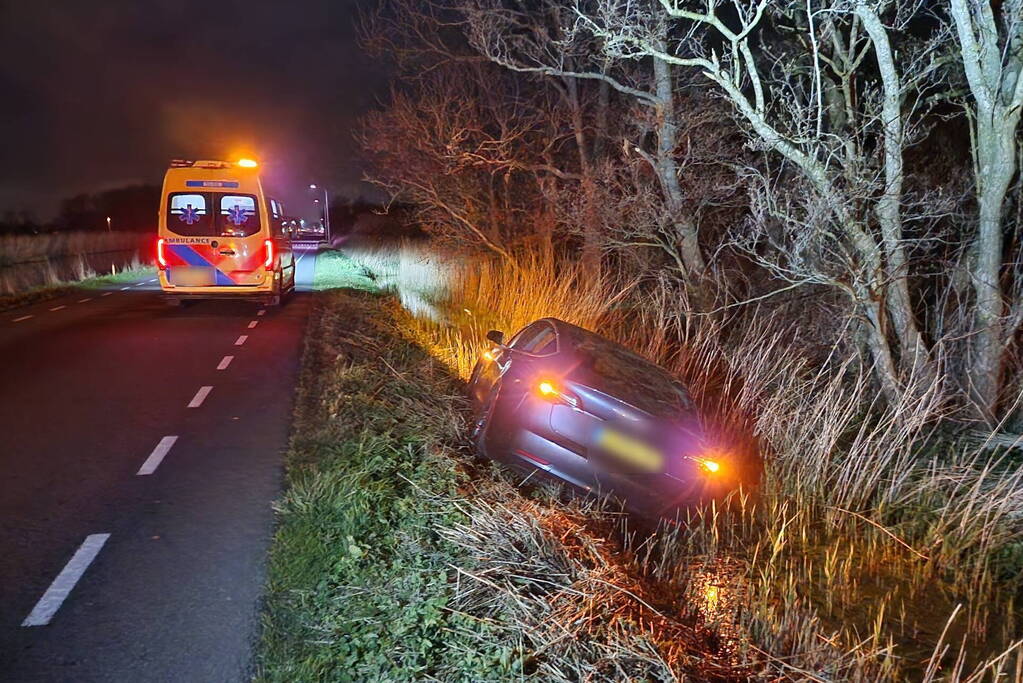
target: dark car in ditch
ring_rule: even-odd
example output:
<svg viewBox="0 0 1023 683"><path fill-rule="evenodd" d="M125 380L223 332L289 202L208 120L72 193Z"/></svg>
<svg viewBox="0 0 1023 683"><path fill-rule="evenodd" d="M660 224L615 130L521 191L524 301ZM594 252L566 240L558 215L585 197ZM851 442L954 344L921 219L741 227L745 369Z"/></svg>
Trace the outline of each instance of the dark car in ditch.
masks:
<svg viewBox="0 0 1023 683"><path fill-rule="evenodd" d="M502 332L492 330L486 336L494 345L477 361L468 386L475 408L473 439L482 456L531 471L535 470L587 493L613 496L629 510L645 516L673 517L686 507L719 497L738 485L738 468L706 432L685 386L664 369L604 337L557 319L545 318L529 324L506 342Z"/></svg>

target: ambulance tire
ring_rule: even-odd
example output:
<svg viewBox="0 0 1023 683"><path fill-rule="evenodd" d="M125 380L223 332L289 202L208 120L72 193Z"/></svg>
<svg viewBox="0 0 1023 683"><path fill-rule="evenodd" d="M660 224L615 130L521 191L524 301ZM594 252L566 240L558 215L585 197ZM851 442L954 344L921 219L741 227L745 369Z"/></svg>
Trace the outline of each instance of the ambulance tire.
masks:
<svg viewBox="0 0 1023 683"><path fill-rule="evenodd" d="M275 279L276 283L272 295L267 300L266 304L272 307L276 307L280 306L282 302L283 280L282 272L278 270L275 275Z"/></svg>

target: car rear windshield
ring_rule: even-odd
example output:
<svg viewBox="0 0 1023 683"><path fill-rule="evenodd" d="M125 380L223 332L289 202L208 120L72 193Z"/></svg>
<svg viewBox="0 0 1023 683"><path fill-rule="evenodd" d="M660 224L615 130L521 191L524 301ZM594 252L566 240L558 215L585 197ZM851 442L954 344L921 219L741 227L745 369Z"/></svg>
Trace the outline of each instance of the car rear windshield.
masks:
<svg viewBox="0 0 1023 683"><path fill-rule="evenodd" d="M170 231L183 236L247 237L258 233L260 229L260 222L257 199L254 195L242 194L182 192L169 194L167 225Z"/></svg>
<svg viewBox="0 0 1023 683"><path fill-rule="evenodd" d="M599 391L619 399L656 417L676 418L693 410L693 404L685 387L665 370L638 355L611 341L577 328L576 337L576 348L582 368L591 375L589 382Z"/></svg>

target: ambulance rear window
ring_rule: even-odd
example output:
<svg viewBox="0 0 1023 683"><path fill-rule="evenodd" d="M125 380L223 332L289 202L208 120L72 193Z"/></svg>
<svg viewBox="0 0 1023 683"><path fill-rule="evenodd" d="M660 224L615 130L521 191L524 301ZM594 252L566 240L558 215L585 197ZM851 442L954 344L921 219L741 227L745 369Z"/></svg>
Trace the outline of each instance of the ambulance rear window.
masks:
<svg viewBox="0 0 1023 683"><path fill-rule="evenodd" d="M184 236L225 237L245 237L253 235L261 230L257 199L254 195L215 193L171 193L168 198L168 210L167 227L173 233Z"/></svg>
<svg viewBox="0 0 1023 683"><path fill-rule="evenodd" d="M169 229L179 235L192 236L210 236L212 229L212 217L207 209L208 203L208 195L196 193L176 193L169 196L169 213L167 223Z"/></svg>
<svg viewBox="0 0 1023 683"><path fill-rule="evenodd" d="M232 236L241 237L251 235L259 231L260 225L255 196L249 195L220 195L219 200L220 207L218 225L222 236Z"/></svg>

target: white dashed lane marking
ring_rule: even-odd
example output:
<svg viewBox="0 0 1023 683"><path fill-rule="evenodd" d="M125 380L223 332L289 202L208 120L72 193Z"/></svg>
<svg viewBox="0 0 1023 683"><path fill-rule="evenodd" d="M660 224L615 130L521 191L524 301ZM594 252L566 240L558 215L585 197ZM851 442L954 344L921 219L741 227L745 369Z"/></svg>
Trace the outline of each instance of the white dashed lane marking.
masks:
<svg viewBox="0 0 1023 683"><path fill-rule="evenodd" d="M113 294L113 292L106 292L100 295L104 297L109 296Z"/></svg>
<svg viewBox="0 0 1023 683"><path fill-rule="evenodd" d="M262 309L257 312L257 316L261 316L260 317L265 315L266 311L265 309Z"/></svg>
<svg viewBox="0 0 1023 683"><path fill-rule="evenodd" d="M222 358L216 369L219 370L225 370L230 364L234 357L235 356L227 355Z"/></svg>
<svg viewBox="0 0 1023 683"><path fill-rule="evenodd" d="M256 327L259 321L255 320L249 322L248 327L250 329L252 329Z"/></svg>
<svg viewBox="0 0 1023 683"><path fill-rule="evenodd" d="M129 289L131 287L129 286L125 286L120 289L120 291L125 291Z"/></svg>
<svg viewBox="0 0 1023 683"><path fill-rule="evenodd" d="M49 623L110 536L109 532L87 536L85 540L46 591L28 616L22 623L22 627L43 626Z"/></svg>
<svg viewBox="0 0 1023 683"><path fill-rule="evenodd" d="M196 408L201 406L203 402L212 390L213 386L202 386L197 392L187 407L192 408Z"/></svg>
<svg viewBox="0 0 1023 683"><path fill-rule="evenodd" d="M244 344L247 339L247 335L243 335L239 336L235 343L235 346L240 346Z"/></svg>
<svg viewBox="0 0 1023 683"><path fill-rule="evenodd" d="M175 434L174 436L167 436L163 437L140 468L136 475L149 475L154 472L167 454L178 438Z"/></svg>
<svg viewBox="0 0 1023 683"><path fill-rule="evenodd" d="M30 314L13 319L12 322L16 322L15 323L30 319L30 318L35 317L34 316Z"/></svg>
<svg viewBox="0 0 1023 683"><path fill-rule="evenodd" d="M66 305L59 305L61 306L54 307L49 309L50 312L55 312L66 308Z"/></svg>
<svg viewBox="0 0 1023 683"><path fill-rule="evenodd" d="M79 299L77 303L84 303L88 302L92 300L92 298L84 298L80 300Z"/></svg>

